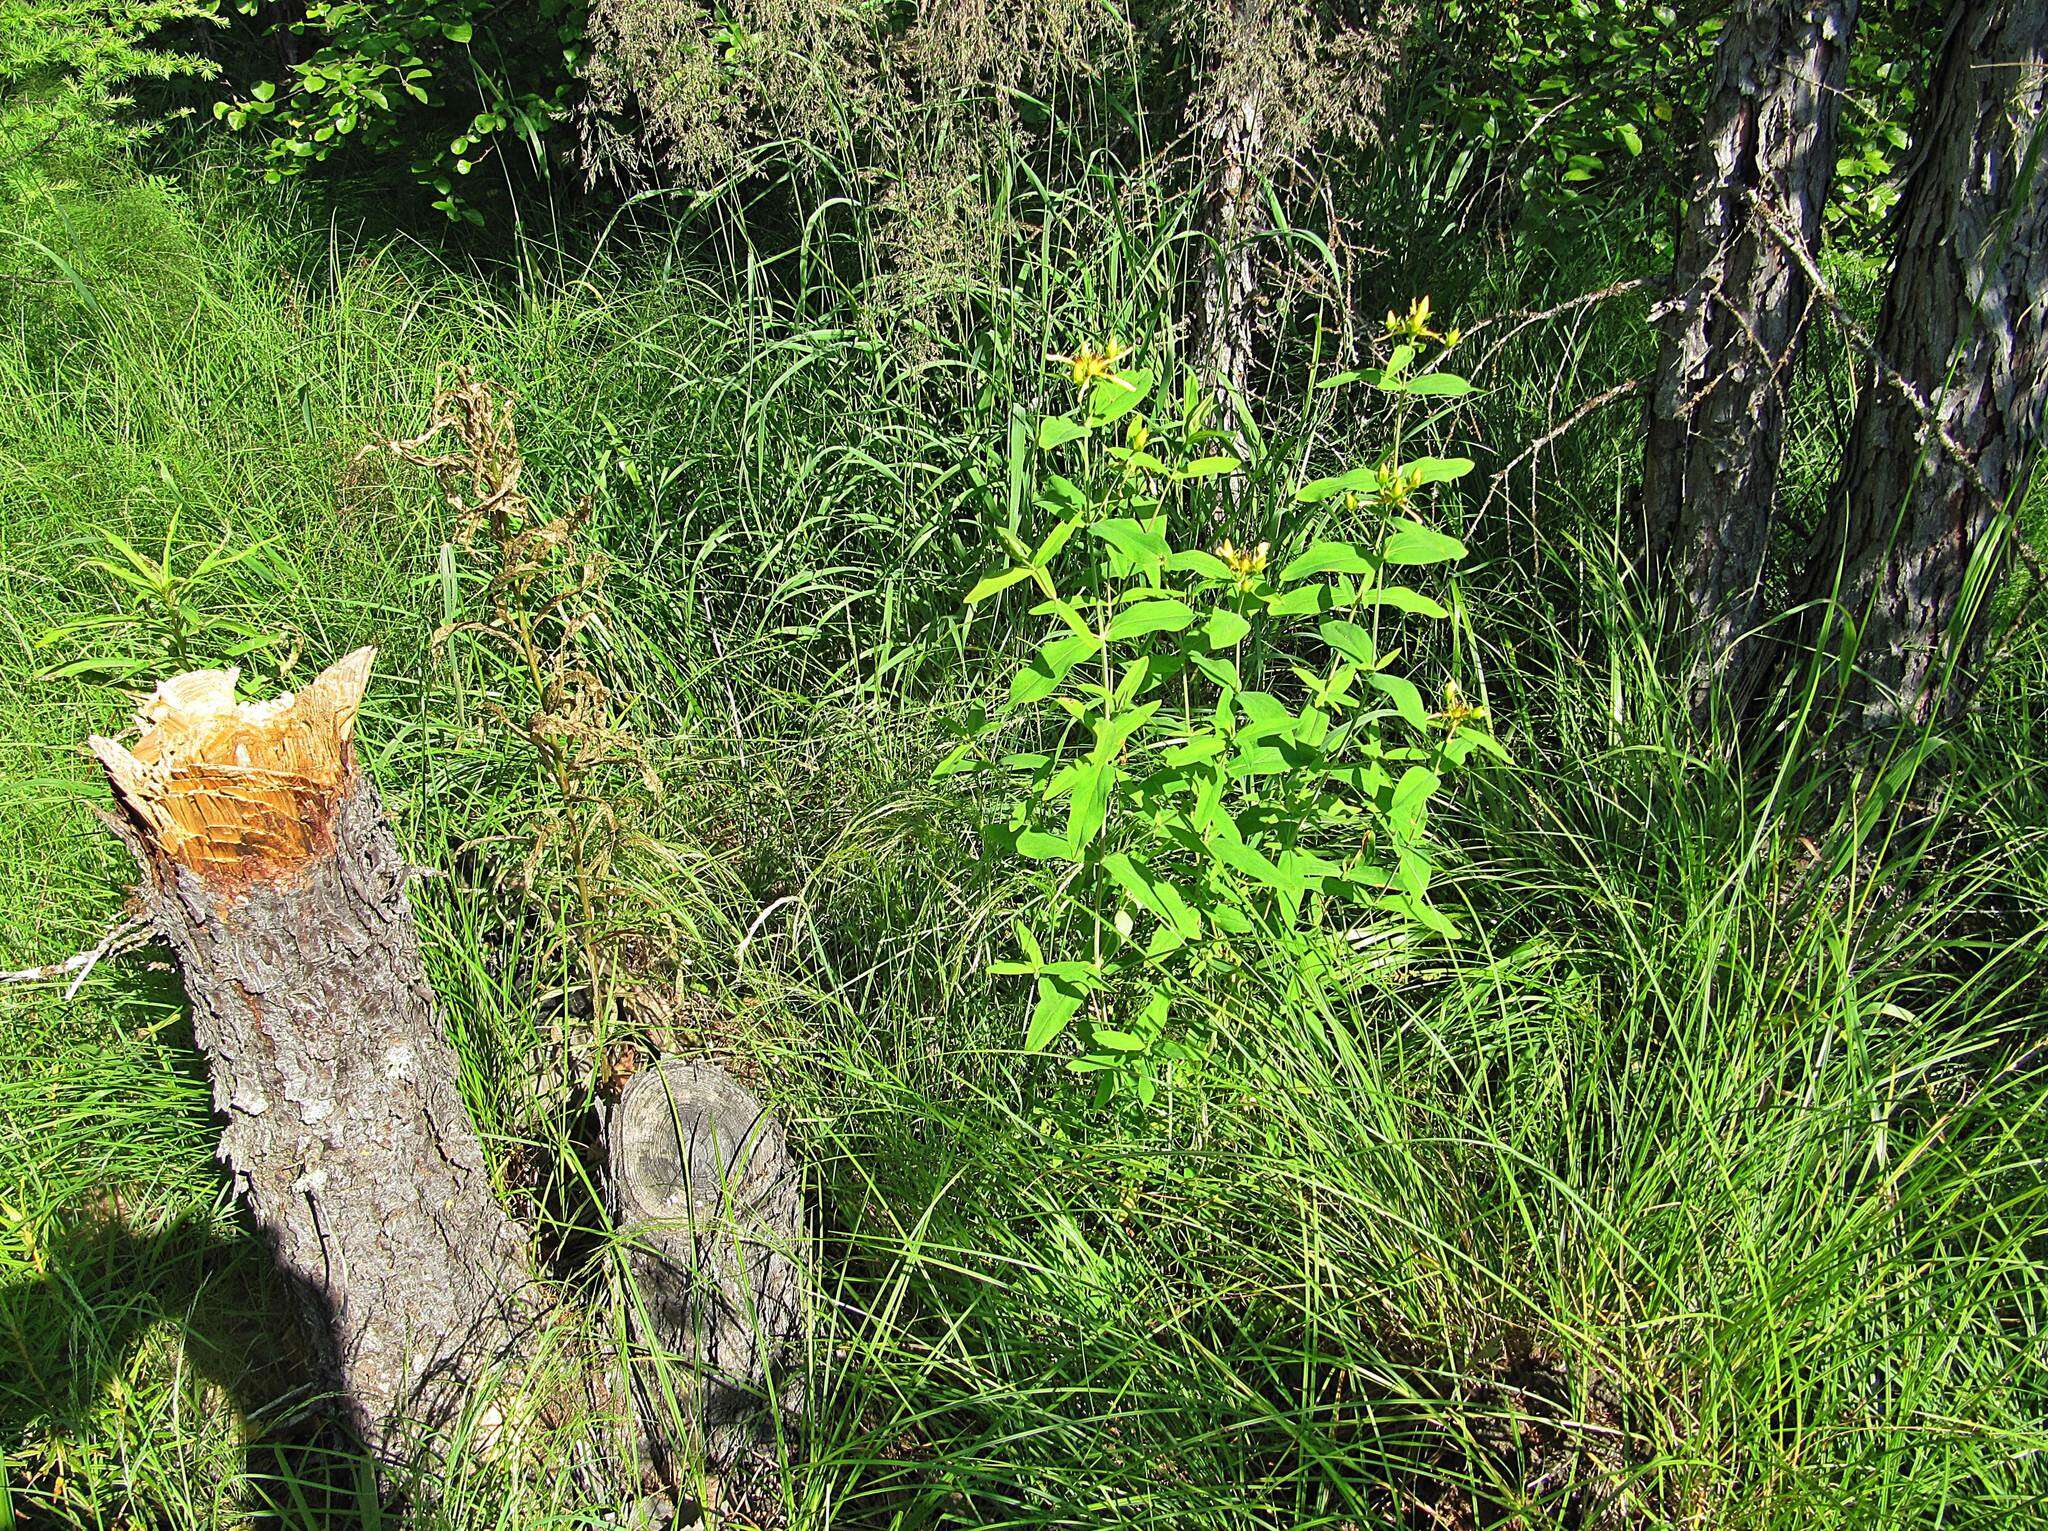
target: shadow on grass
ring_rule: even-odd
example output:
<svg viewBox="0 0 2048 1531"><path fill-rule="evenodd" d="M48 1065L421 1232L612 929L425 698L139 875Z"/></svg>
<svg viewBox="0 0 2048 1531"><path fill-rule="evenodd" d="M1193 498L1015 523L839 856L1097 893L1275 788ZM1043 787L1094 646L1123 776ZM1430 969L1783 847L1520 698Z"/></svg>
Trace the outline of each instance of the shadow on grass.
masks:
<svg viewBox="0 0 2048 1531"><path fill-rule="evenodd" d="M261 1526L377 1525L379 1509L373 1478L324 1405L296 1299L254 1239L225 1239L209 1215L188 1213L150 1227L133 1224L111 1192L96 1206L53 1227L39 1253L40 1277L0 1285L0 1438L13 1514L21 1525L131 1523L137 1511L163 1524L184 1513L205 1523L245 1516ZM157 1414L142 1449L151 1456L163 1445L162 1417L199 1416L171 1445L174 1453L187 1452L192 1439L221 1434L221 1421L205 1416L224 1405L234 1412L226 1434L239 1437L242 1468L238 1487L218 1482L225 1459L203 1450L155 1475L136 1471L125 1452L105 1482L66 1476L62 1456L30 1444L104 1442L109 1404ZM130 1374L140 1348L170 1341L179 1357L138 1381ZM171 1501L145 1477L186 1485L184 1503ZM122 1502L107 1502L115 1482Z"/></svg>
<svg viewBox="0 0 2048 1531"><path fill-rule="evenodd" d="M29 1228L29 1258L0 1283L0 1531L16 1526L242 1524L278 1527L380 1524L377 1490L359 1449L336 1422L319 1382L306 1319L321 1310L311 1292L295 1292L252 1229L225 1230L209 1205L166 1212L151 1142L98 1185L61 1166L103 1161L88 1146L122 1130L122 1120L96 1109L58 1111L16 1143L39 1170L68 1185L57 1207ZM154 1113L206 1112L205 1065L193 1049L180 986L167 973L124 972L117 1003L124 1018L164 1047L131 1077L117 1067L99 1076L94 1090Z"/></svg>

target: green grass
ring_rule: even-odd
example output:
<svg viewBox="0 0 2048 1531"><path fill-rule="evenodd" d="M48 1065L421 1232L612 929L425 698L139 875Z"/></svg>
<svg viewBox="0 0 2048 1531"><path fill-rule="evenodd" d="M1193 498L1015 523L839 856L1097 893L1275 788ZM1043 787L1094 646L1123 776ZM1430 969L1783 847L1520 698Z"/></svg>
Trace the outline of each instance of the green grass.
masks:
<svg viewBox="0 0 2048 1531"><path fill-rule="evenodd" d="M801 1526L1332 1527L1392 1525L1935 1527L2027 1524L2048 1488L2048 1058L2048 733L2039 711L2048 655L2025 633L1971 719L1876 759L1831 747L1819 718L1747 761L1691 738L1631 597L1613 517L1631 423L1599 416L1474 523L1467 649L1516 761L1465 786L1439 825L1461 944L1368 947L1318 1005L1289 1004L1249 948L1246 986L1210 1018L1215 1048L1146 1110L1091 1111L1056 1060L1021 1056L1023 995L988 976L1022 885L977 843L978 803L930 784L947 720L996 685L1009 635L954 615L1009 507L1003 479L1010 407L1045 399L1044 352L1108 331L1168 348L1157 272L1178 245L1169 214L1091 256L1083 207L1063 208L1030 269L985 284L974 340L908 342L771 279L617 241L577 258L532 251L517 277L462 275L406 247L295 233L292 208L235 201L202 176L22 209L0 294L0 853L0 965L40 964L89 944L121 910L125 875L81 741L125 712L112 672L50 673L96 655L159 672L258 637L253 684L273 688L366 641L382 651L362 744L423 881L416 902L473 1110L516 1203L571 1248L593 1220L573 1150L588 1139L590 1054L559 885L515 876L547 794L485 705L506 683L479 650L430 638L475 593L442 564L446 518L424 476L358 448L419 429L437 381L463 365L516 391L531 494L559 507L586 493L612 569L594 648L662 787L612 783L634 831L612 874L629 988L620 1032L732 1060L785 1111L824 1224L810 1433L789 1447L791 1516ZM174 979L143 955L101 965L68 1000L55 985L0 993L0 1451L20 1524L352 1524L378 1515L361 1470L309 1409L291 1317L214 1166L207 1092ZM1507 353L1471 437L1512 443L1641 364L1635 313L1623 308L1534 330ZM192 590L182 638L153 616L43 644L48 632L131 605L86 559L108 555L101 529L189 564L217 545L261 551ZM457 1473L414 1506L423 1526L598 1524L561 1476L488 1484ZM1273 430L1304 459L1370 443L1372 422L1325 412ZM1279 483L1257 485L1238 514L1282 547L1309 534ZM1467 272L1474 310L1543 300L1539 276Z"/></svg>

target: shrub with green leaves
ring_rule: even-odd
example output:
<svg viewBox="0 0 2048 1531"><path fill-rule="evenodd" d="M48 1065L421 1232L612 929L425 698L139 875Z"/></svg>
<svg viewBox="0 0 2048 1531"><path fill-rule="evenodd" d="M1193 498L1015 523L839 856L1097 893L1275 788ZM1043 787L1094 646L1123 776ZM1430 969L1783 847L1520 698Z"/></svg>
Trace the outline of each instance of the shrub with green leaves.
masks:
<svg viewBox="0 0 2048 1531"><path fill-rule="evenodd" d="M215 115L231 127L261 133L265 179L272 182L301 173L352 144L378 156L403 157L416 181L434 192L433 207L451 217L482 223L476 196L464 190L464 179L492 161L523 154L528 162L516 179L547 166L549 133L567 116L581 54L586 12L578 0L541 0L537 5L505 8L473 0L312 0L267 24L290 35L299 54L279 80L257 80L238 99L216 103ZM261 16L263 0L238 0L244 15Z"/></svg>
<svg viewBox="0 0 2048 1531"><path fill-rule="evenodd" d="M135 82L212 74L213 64L190 53L157 46L158 33L175 26L218 21L212 0L10 0L0 11L0 193L18 193L17 179L53 165L69 169L154 130L158 124L133 112Z"/></svg>
<svg viewBox="0 0 2048 1531"><path fill-rule="evenodd" d="M1423 587L1466 554L1462 543L1423 518L1428 489L1468 473L1469 459L1385 455L1300 485L1294 499L1307 507L1337 498L1373 532L1356 540L1316 539L1288 554L1219 540L1213 551L1185 544L1213 535L1191 491L1222 486L1213 506L1227 516L1242 463L1192 376L1166 409L1145 415L1156 381L1110 346L1066 358L1082 402L1014 438L1012 472L1050 524L1031 544L1005 533L1008 562L968 592L970 608L1029 585L1045 637L1015 673L999 711L971 718L939 773L990 772L1007 813L986 832L992 849L1033 864L1037 912L1014 925L1019 957L994 969L1035 981L1026 1050L1045 1049L1078 1025L1080 1046L1068 1067L1095 1076L1098 1102L1128 1086L1149 1103L1163 1063L1198 1056L1201 1018L1253 963L1291 999L1331 980L1351 952L1391 936L1455 932L1431 898L1430 802L1476 751L1501 754L1477 708L1448 681L1434 706L1404 662L1411 625L1446 621L1448 608ZM1389 328L1404 336L1383 366L1328 381L1368 384L1405 405L1469 392L1462 377L1415 367L1420 346L1437 341L1421 304Z"/></svg>

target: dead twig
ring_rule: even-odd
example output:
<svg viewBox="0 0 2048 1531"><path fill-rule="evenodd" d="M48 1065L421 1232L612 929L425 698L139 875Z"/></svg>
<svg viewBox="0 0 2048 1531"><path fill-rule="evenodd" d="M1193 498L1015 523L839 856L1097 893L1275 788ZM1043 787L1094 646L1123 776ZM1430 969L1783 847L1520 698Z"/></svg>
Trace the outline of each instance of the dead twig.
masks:
<svg viewBox="0 0 2048 1531"><path fill-rule="evenodd" d="M1514 326L1492 343L1472 369L1475 373L1489 365L1503 348L1523 331L1534 325L1651 284L1651 278L1634 278L1623 280L1544 309L1497 316L1479 321L1466 330L1466 339L1471 338L1498 324L1510 323Z"/></svg>
<svg viewBox="0 0 2048 1531"><path fill-rule="evenodd" d="M1640 376L1622 382L1581 403L1563 420L1495 470L1490 477L1488 493L1480 509L1482 515L1511 471L1523 462L1529 460L1598 409L1637 390L1649 379Z"/></svg>
<svg viewBox="0 0 2048 1531"><path fill-rule="evenodd" d="M147 946L154 937L148 922L140 916L130 916L112 926L95 945L58 962L30 968L0 972L0 983L28 983L51 982L70 977L63 997L68 1000L74 997L83 983L101 960Z"/></svg>

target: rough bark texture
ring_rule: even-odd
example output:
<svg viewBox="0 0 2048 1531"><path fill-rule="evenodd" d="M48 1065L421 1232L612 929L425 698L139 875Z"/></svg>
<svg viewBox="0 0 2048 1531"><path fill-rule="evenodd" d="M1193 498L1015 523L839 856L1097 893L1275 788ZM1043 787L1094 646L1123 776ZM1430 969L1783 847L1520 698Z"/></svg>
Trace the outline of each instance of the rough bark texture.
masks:
<svg viewBox="0 0 2048 1531"><path fill-rule="evenodd" d="M1258 269L1252 236L1261 171L1269 151L1268 102L1271 70L1260 66L1265 33L1277 32L1284 23L1269 14L1263 0L1222 0L1210 18L1209 66L1215 78L1198 107L1198 136L1207 177L1205 224L1211 247L1200 284L1197 338L1201 366L1212 389L1249 399L1256 327Z"/></svg>
<svg viewBox="0 0 2048 1531"><path fill-rule="evenodd" d="M1736 661L1738 641L1758 620L1772 522L1789 370L1806 331L1812 294L1804 274L1779 232L1815 250L1836 156L1836 129L1857 0L1745 0L1724 32L1705 123L1695 188L1678 237L1672 295L1662 309L1659 369L1649 408L1643 494L1653 569L1667 582L1706 659L1694 679L1694 705L1702 707Z"/></svg>
<svg viewBox="0 0 2048 1531"><path fill-rule="evenodd" d="M334 1386L363 1442L387 1463L440 1453L448 1426L468 1407L486 1446L512 1445L528 1420L560 1424L567 1404L601 1427L592 1460L571 1469L603 1493L627 1488L648 1458L673 1489L683 1489L682 1460L702 1454L724 1487L722 1508L773 1518L779 1427L801 1407L800 1181L779 1122L716 1066L671 1061L637 1075L609 1117L607 1198L630 1247L638 1344L622 1379L610 1350L549 1354L554 1301L532 1264L525 1232L502 1210L458 1088L458 1068L425 973L406 889L411 874L352 750L352 728L372 656L360 650L296 695L256 706L235 701L235 671L195 672L164 682L140 713L133 745L93 739L123 812L110 820L141 866L140 901L179 962L223 1126L219 1154L298 1293ZM644 1429L632 1433L626 1393L639 1404Z"/></svg>
<svg viewBox="0 0 2048 1531"><path fill-rule="evenodd" d="M607 1119L608 1197L640 1299L634 1310L633 1386L664 1469L675 1483L674 1460L702 1454L721 1485L721 1510L763 1524L779 1504L776 1435L802 1408L802 1350L806 1331L800 1278L804 1243L799 1176L780 1124L728 1075L708 1064L669 1060L634 1076ZM686 1439L662 1422L686 1420Z"/></svg>
<svg viewBox="0 0 2048 1531"><path fill-rule="evenodd" d="M1240 398L1249 398L1256 317L1258 278L1250 231L1265 130L1263 102L1256 93L1247 91L1229 98L1206 128L1211 175L1208 220L1214 251L1202 278L1200 324L1203 365L1212 386Z"/></svg>
<svg viewBox="0 0 2048 1531"><path fill-rule="evenodd" d="M2011 496L2024 491L2039 444L2048 380L2048 150L2041 125L2048 110L2048 4L2040 0L1966 0L1953 11L1902 202L1892 278L1878 328L1879 374L1865 381L1838 496L1846 521L1824 526L1806 563L1807 595L1819 601L1836 592L1860 634L1861 662L1849 700L1867 726L1926 718L1951 673L1945 701L1951 711L1965 700L1995 567L1970 575Z"/></svg>
<svg viewBox="0 0 2048 1531"><path fill-rule="evenodd" d="M526 1240L500 1206L456 1084L458 1070L424 972L405 888L410 874L368 781L356 770L348 733L368 670L367 650L331 670L285 709L236 707L233 671L185 675L159 688L132 753L109 740L94 740L126 814L116 824L142 867L141 901L182 968L196 1038L207 1057L222 1133L219 1155L284 1271L313 1302L316 1334L353 1423L368 1447L387 1459L407 1458L462 1407L488 1371L522 1363L547 1305L526 1261Z"/></svg>

